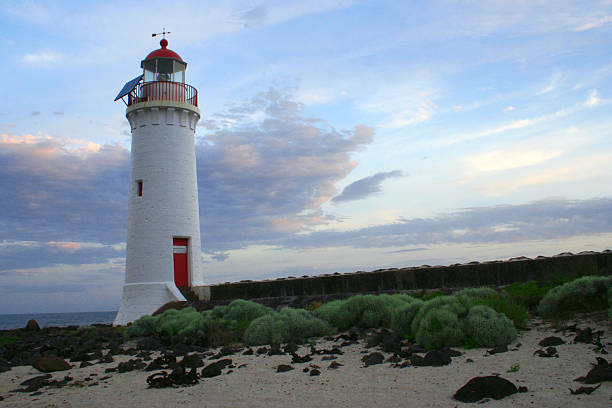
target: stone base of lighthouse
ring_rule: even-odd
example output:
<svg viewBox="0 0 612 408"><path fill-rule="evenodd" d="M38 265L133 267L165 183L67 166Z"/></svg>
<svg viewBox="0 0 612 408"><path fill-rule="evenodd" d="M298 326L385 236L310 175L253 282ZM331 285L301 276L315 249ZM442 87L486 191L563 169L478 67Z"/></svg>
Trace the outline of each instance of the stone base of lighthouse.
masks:
<svg viewBox="0 0 612 408"><path fill-rule="evenodd" d="M159 282L155 283L147 282L145 283L137 283L125 284L123 288L123 295L121 307L114 321L114 325L125 325L145 315L151 315L162 306L169 302L186 300L173 282Z"/></svg>

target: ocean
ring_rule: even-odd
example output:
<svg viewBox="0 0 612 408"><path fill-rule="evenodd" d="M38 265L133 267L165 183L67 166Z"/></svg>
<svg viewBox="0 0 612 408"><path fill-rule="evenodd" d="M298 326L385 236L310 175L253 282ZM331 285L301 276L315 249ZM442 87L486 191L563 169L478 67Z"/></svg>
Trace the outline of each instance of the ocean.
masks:
<svg viewBox="0 0 612 408"><path fill-rule="evenodd" d="M0 314L0 330L23 328L30 319L35 319L41 327L64 326L76 325L81 326L90 325L95 323L108 324L112 323L118 311L104 311L102 312L85 312L63 313L40 313L18 314Z"/></svg>

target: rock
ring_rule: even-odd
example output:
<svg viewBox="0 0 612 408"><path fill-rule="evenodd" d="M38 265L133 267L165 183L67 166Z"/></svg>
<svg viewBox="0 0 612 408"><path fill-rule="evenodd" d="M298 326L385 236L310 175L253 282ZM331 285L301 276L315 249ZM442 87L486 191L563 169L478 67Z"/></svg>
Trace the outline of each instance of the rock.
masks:
<svg viewBox="0 0 612 408"><path fill-rule="evenodd" d="M288 343L284 348L284 352L287 353L296 353L298 349L298 345L294 343Z"/></svg>
<svg viewBox="0 0 612 408"><path fill-rule="evenodd" d="M552 347L547 347L546 351L542 350L536 350L533 355L537 355L539 357L549 358L554 357L558 358L559 356L557 351L556 348L551 346Z"/></svg>
<svg viewBox="0 0 612 408"><path fill-rule="evenodd" d="M144 369L148 366L140 359L131 359L128 361L119 363L117 367L116 368L118 373L123 373L132 371L140 369Z"/></svg>
<svg viewBox="0 0 612 408"><path fill-rule="evenodd" d="M449 355L440 350L432 350L427 353L424 357L419 357L421 356L415 354L411 356L411 363L415 366L430 366L437 367L444 366L450 364L452 360Z"/></svg>
<svg viewBox="0 0 612 408"><path fill-rule="evenodd" d="M576 328L576 332L577 334L574 339L574 343L580 343L595 344L600 343L600 338L604 331L600 331L594 332L589 326L584 329L580 329Z"/></svg>
<svg viewBox="0 0 612 408"><path fill-rule="evenodd" d="M554 336L550 336L540 341L538 344L543 347L557 346L560 345L565 344L565 340L564 342L561 338Z"/></svg>
<svg viewBox="0 0 612 408"><path fill-rule="evenodd" d="M585 394L589 395L590 394L602 385L600 384L594 387L584 387L586 386L580 387L576 390L569 389L572 395Z"/></svg>
<svg viewBox="0 0 612 408"><path fill-rule="evenodd" d="M269 349L267 354L268 356L279 355L283 355L285 354L281 349L279 344L272 344Z"/></svg>
<svg viewBox="0 0 612 408"><path fill-rule="evenodd" d="M396 354L394 354L385 360L386 363L399 363L402 359L401 357Z"/></svg>
<svg viewBox="0 0 612 408"><path fill-rule="evenodd" d="M197 368L202 367L204 366L204 362L201 356L197 354L194 354L190 355L186 355L182 360L180 364L182 367L187 368Z"/></svg>
<svg viewBox="0 0 612 408"><path fill-rule="evenodd" d="M320 370L316 369L312 369L311 371L310 369L310 376L319 376L321 374Z"/></svg>
<svg viewBox="0 0 612 408"><path fill-rule="evenodd" d="M201 373L201 377L206 378L217 376L221 374L221 370L227 366L232 364L232 359L223 359L210 364L204 368L203 368Z"/></svg>
<svg viewBox="0 0 612 408"><path fill-rule="evenodd" d="M188 372L184 367L178 366L172 372L168 377L174 384L184 386L189 386L194 385L198 383L198 378L197 371L195 367Z"/></svg>
<svg viewBox="0 0 612 408"><path fill-rule="evenodd" d="M33 319L30 319L24 328L25 331L40 331L41 329L37 321Z"/></svg>
<svg viewBox="0 0 612 408"><path fill-rule="evenodd" d="M248 348L241 354L244 355L253 355L254 353L253 349L249 348Z"/></svg>
<svg viewBox="0 0 612 408"><path fill-rule="evenodd" d="M492 349L488 350L487 349L487 353L491 355L508 352L508 348L507 345L503 345L505 346L497 346Z"/></svg>
<svg viewBox="0 0 612 408"><path fill-rule="evenodd" d="M292 363L296 364L297 363L305 363L311 361L312 359L311 355L309 354L302 356L297 355L296 353L292 353Z"/></svg>
<svg viewBox="0 0 612 408"><path fill-rule="evenodd" d="M168 376L167 372L163 371L161 372L155 373L149 376L146 380L149 385L149 388L160 388L175 387L174 383Z"/></svg>
<svg viewBox="0 0 612 408"><path fill-rule="evenodd" d="M344 365L335 361L331 361L333 362L328 366L328 369L336 369Z"/></svg>
<svg viewBox="0 0 612 408"><path fill-rule="evenodd" d="M388 334L387 334L383 336L382 341L382 348L384 352L389 353L401 353L401 344L399 340L396 336Z"/></svg>
<svg viewBox="0 0 612 408"><path fill-rule="evenodd" d="M483 377L477 377L473 378L456 392L453 397L455 399L462 402L470 403L479 401L485 398L492 398L498 400L518 392L517 388L514 384L507 380L498 376L485 376Z"/></svg>
<svg viewBox="0 0 612 408"><path fill-rule="evenodd" d="M383 363L384 359L384 357L381 353L377 352L375 352L362 357L361 361L364 362L366 367Z"/></svg>
<svg viewBox="0 0 612 408"><path fill-rule="evenodd" d="M191 351L190 347L182 343L177 343L172 349L174 355L179 356L183 356L187 354Z"/></svg>
<svg viewBox="0 0 612 408"><path fill-rule="evenodd" d="M32 364L32 366L40 371L45 373L59 371L63 371L71 369L71 365L67 362L59 357L51 356L43 356L35 360Z"/></svg>
<svg viewBox="0 0 612 408"><path fill-rule="evenodd" d="M444 348L439 349L439 351L451 357L458 357L464 355L460 351L452 349L448 347L444 347ZM507 346L506 349L507 351Z"/></svg>
<svg viewBox="0 0 612 408"><path fill-rule="evenodd" d="M290 371L295 369L293 367L289 365L282 364L276 367L276 372L279 373Z"/></svg>
<svg viewBox="0 0 612 408"><path fill-rule="evenodd" d="M84 368L89 366L93 366L93 364L87 361L82 361L79 367L80 368Z"/></svg>
<svg viewBox="0 0 612 408"><path fill-rule="evenodd" d="M338 357L334 355L327 355L329 356L324 356L320 359L323 361L329 361L337 359Z"/></svg>
<svg viewBox="0 0 612 408"><path fill-rule="evenodd" d="M269 350L265 347L261 347L256 350L256 354L260 355L262 354L266 354L268 351Z"/></svg>
<svg viewBox="0 0 612 408"><path fill-rule="evenodd" d="M163 345L161 341L156 338L152 337L145 337L147 338L143 338L137 342L136 347L138 350L142 350L151 351L160 349Z"/></svg>
<svg viewBox="0 0 612 408"><path fill-rule="evenodd" d="M612 364L608 363L604 358L598 357L597 360L597 364L593 366L593 367L586 376L584 380L585 384L591 384L600 383L606 381L612 381Z"/></svg>

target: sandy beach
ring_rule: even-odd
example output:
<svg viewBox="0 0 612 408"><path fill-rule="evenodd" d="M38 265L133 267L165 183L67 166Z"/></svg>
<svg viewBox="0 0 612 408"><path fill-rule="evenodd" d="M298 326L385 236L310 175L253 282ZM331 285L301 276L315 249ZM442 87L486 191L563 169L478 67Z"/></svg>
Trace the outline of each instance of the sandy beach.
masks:
<svg viewBox="0 0 612 408"><path fill-rule="evenodd" d="M365 367L361 359L364 355L378 351L374 348L366 349L364 340L342 348L343 353L333 360L343 365L334 370L328 368L332 360L323 360L324 355L313 355L312 361L292 365L290 355L244 355L240 352L225 358L232 358L232 367L226 367L221 375L211 378L201 378L198 384L187 387L158 389L148 388L146 378L153 373L140 370L123 373L105 373L105 370L131 358L123 355L115 356L115 362L79 368L77 363L71 370L53 373L53 378L60 380L67 375L74 379L62 388L45 387L34 393L12 392L22 381L43 374L29 366L20 366L0 374L0 396L4 397L0 405L7 407L84 407L294 407L451 407L467 405L453 399L453 394L473 377L498 374L518 386L526 386L529 391L512 395L501 400L487 400L486 405L490 407L608 407L612 405L612 382L605 382L591 394L571 395L569 390L586 385L572 380L587 374L597 357L612 358L594 351L595 345L582 343L572 344L575 333L555 331L551 324L532 319L529 330L520 333L518 338L509 347L510 351L491 355L484 349L468 349L456 348L464 354L453 358L451 364L441 367L393 367L390 362ZM543 348L537 343L548 336L558 336L567 343L556 347L560 356L548 358L534 356L534 352ZM579 321L579 326L603 330L602 343L610 348L610 322ZM316 349L331 348L339 342L316 340ZM295 369L277 374L276 367L281 364L291 365ZM310 353L310 345L300 347L297 354L304 355ZM320 375L312 376L303 369L320 369ZM205 364L216 361L208 358ZM392 355L384 352L386 358ZM508 372L514 366L516 371Z"/></svg>

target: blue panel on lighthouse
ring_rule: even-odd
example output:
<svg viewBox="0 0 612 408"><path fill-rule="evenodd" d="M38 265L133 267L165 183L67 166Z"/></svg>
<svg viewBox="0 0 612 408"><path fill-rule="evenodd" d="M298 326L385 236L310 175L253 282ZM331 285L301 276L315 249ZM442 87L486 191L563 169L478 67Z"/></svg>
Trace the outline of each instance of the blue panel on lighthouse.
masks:
<svg viewBox="0 0 612 408"><path fill-rule="evenodd" d="M127 82L114 100L115 101L130 93L136 86L141 79L142 79L142 75L139 75L139 76Z"/></svg>

